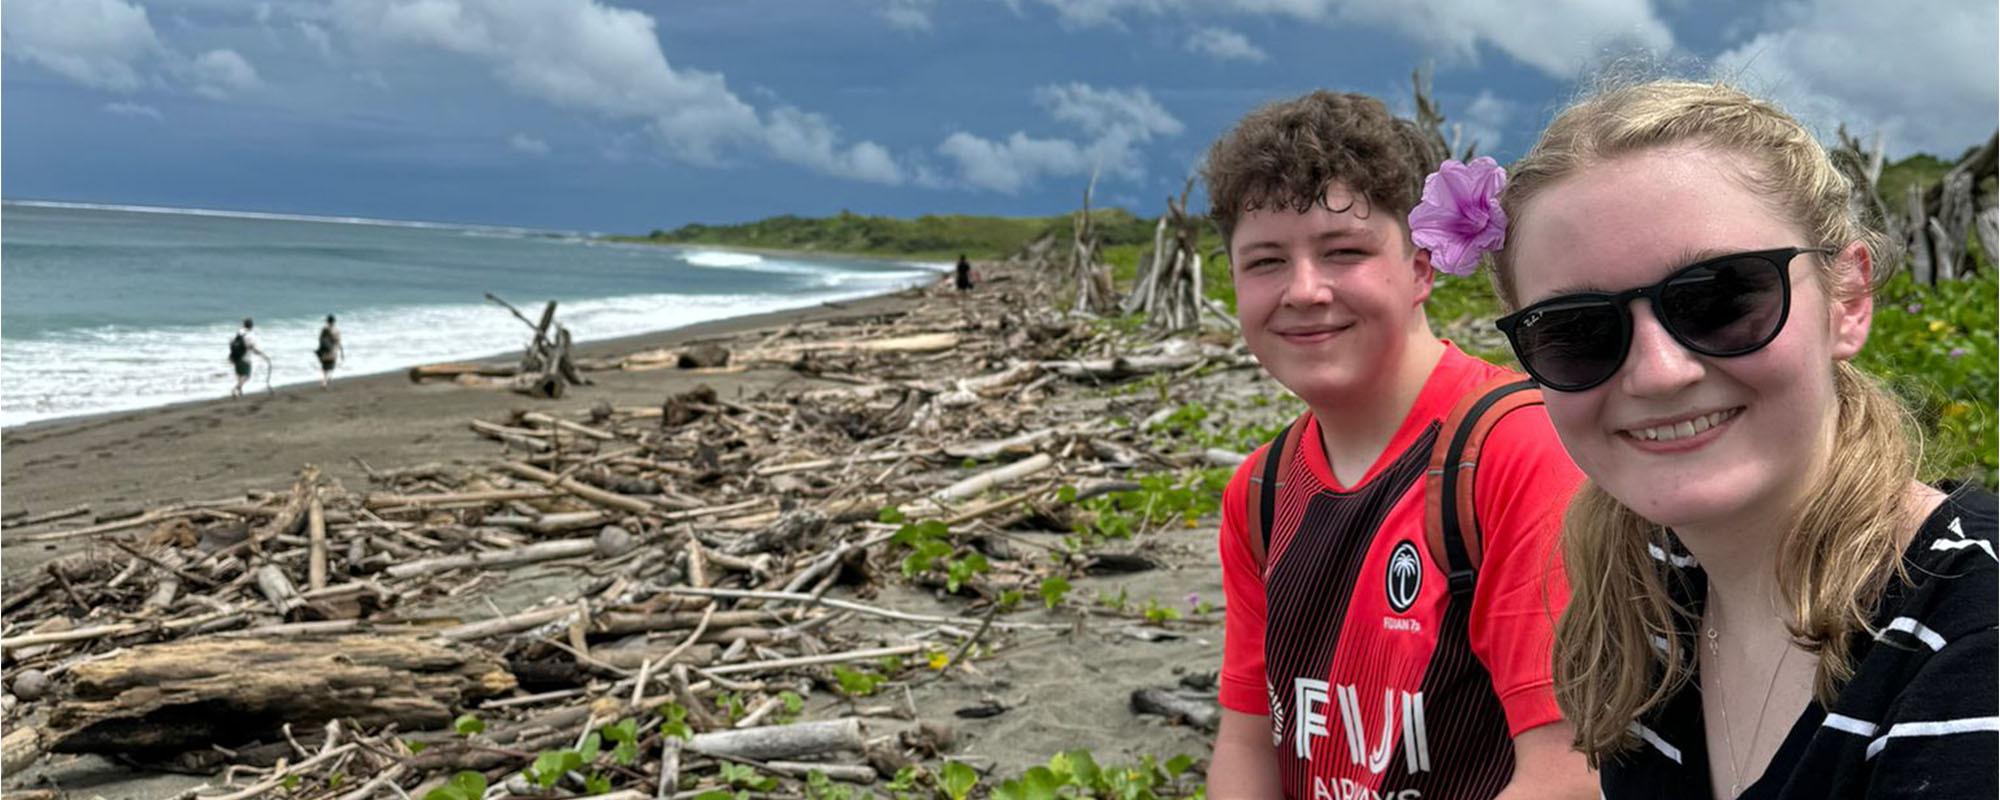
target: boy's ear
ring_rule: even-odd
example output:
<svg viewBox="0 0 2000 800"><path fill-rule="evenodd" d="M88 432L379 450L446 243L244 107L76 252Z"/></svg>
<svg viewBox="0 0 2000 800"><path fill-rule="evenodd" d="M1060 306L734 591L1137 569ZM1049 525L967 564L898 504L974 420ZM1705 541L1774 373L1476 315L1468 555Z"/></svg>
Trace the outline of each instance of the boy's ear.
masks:
<svg viewBox="0 0 2000 800"><path fill-rule="evenodd" d="M1872 323L1873 297L1873 265L1870 251L1863 241L1854 241L1835 255L1830 308L1834 358L1845 360L1855 357L1864 346Z"/></svg>
<svg viewBox="0 0 2000 800"><path fill-rule="evenodd" d="M1413 255L1412 260L1412 268L1416 271L1413 277L1416 287L1416 304L1420 306L1428 299L1434 286L1435 273L1431 264L1431 255L1429 250L1425 248L1419 248L1412 244Z"/></svg>

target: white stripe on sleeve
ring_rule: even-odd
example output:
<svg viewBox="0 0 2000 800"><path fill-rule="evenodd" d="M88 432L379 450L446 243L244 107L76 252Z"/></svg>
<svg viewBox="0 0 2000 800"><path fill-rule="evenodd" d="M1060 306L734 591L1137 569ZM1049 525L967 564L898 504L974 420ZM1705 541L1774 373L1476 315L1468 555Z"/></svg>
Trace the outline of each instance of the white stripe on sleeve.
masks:
<svg viewBox="0 0 2000 800"><path fill-rule="evenodd" d="M1878 726L1874 723L1838 714L1829 713L1823 723L1823 727L1829 728L1865 737L1874 736Z"/></svg>
<svg viewBox="0 0 2000 800"><path fill-rule="evenodd" d="M1937 721L1900 723L1893 726L1883 735L1872 741L1867 748L1865 757L1871 759L1878 755L1890 740L1897 738L1931 737L1987 731L2000 732L2000 716L1988 716Z"/></svg>
<svg viewBox="0 0 2000 800"><path fill-rule="evenodd" d="M1907 617L1897 617L1886 626L1881 633L1885 634L1890 631L1900 631L1911 635L1930 648L1934 652L1942 649L1948 643L1942 636L1913 618ZM1882 635L1878 634L1876 638L1881 639Z"/></svg>

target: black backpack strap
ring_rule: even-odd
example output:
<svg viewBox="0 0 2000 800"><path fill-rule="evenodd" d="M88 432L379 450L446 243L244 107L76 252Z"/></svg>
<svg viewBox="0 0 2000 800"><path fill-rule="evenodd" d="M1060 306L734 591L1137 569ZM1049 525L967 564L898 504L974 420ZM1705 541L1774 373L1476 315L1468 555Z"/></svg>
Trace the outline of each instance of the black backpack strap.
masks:
<svg viewBox="0 0 2000 800"><path fill-rule="evenodd" d="M1249 532L1253 537L1250 541L1253 554L1260 565L1265 564L1271 539L1278 493L1292 472L1290 463L1304 429L1301 423L1309 411L1292 420L1263 450L1263 461L1254 465L1251 480L1256 486L1257 495L1246 510Z"/></svg>

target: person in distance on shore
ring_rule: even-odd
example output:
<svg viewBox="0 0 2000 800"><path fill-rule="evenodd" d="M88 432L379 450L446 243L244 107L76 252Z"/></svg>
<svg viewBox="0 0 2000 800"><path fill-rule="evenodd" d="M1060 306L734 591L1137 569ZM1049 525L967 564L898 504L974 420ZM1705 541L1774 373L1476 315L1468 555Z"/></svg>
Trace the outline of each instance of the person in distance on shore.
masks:
<svg viewBox="0 0 2000 800"><path fill-rule="evenodd" d="M1319 91L1253 111L1211 148L1203 171L1214 220L1226 243L1245 341L1264 369L1310 408L1283 434L1251 455L1226 487L1219 545L1228 608L1219 697L1223 710L1208 778L1210 798L1596 798L1596 779L1570 745L1575 734L1556 708L1549 662L1553 625L1567 592L1555 549L1561 511L1580 479L1538 404L1501 416L1486 435L1464 528L1478 531L1484 546L1467 570L1445 569L1457 555L1431 539L1426 499L1457 507L1451 497L1432 497L1425 476L1447 416L1489 387L1523 382L1432 334L1423 303L1432 290L1434 265L1468 272L1489 245L1450 231L1481 222L1456 215L1431 196L1492 162L1443 165L1451 173L1424 177L1441 159L1416 126L1367 96Z"/></svg>
<svg viewBox="0 0 2000 800"><path fill-rule="evenodd" d="M240 329L230 341L229 358L234 371L235 382L230 393L231 398L241 397L243 387L251 375L252 369L251 354L264 359L268 369L269 359L257 346L252 333L254 326L252 318L245 318Z"/></svg>
<svg viewBox="0 0 2000 800"><path fill-rule="evenodd" d="M340 360L344 360L344 349L339 332L336 327L336 318L330 314L326 317L325 324L319 332L316 354L322 373L322 389L328 388L330 384L330 372Z"/></svg>
<svg viewBox="0 0 2000 800"><path fill-rule="evenodd" d="M1513 225L1496 262L1498 293L1514 312L1498 321L1523 365L1545 389L1547 409L1565 446L1588 477L1569 514L1562 545L1574 592L1556 633L1557 696L1609 798L1992 798L1997 791L1995 496L1977 486L1921 483L1906 416L1880 384L1850 364L1870 332L1873 284L1891 270L1882 236L1863 223L1854 189L1810 132L1774 104L1723 85L1656 80L1608 88L1562 112L1514 169L1501 206Z"/></svg>
<svg viewBox="0 0 2000 800"><path fill-rule="evenodd" d="M970 291L973 287L972 268L966 256L961 254L955 266L954 283L956 290L962 293Z"/></svg>

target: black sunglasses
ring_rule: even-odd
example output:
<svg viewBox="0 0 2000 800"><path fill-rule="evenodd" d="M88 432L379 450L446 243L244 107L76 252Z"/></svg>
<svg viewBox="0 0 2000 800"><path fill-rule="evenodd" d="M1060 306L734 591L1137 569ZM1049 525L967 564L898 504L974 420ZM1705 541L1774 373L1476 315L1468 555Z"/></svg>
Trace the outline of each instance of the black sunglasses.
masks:
<svg viewBox="0 0 2000 800"><path fill-rule="evenodd" d="M1788 265L1800 253L1836 254L1838 250L1822 248L1784 248L1724 255L1685 266L1655 284L1614 293L1593 292L1564 295L1539 302L1496 320L1497 327L1506 335L1520 363L1538 384L1557 391L1574 392L1593 388L1617 374L1627 357L1633 332L1632 300L1647 298L1656 319L1677 342L1693 352L1718 358L1745 355L1764 347L1778 335L1788 316L1791 292Z"/></svg>

